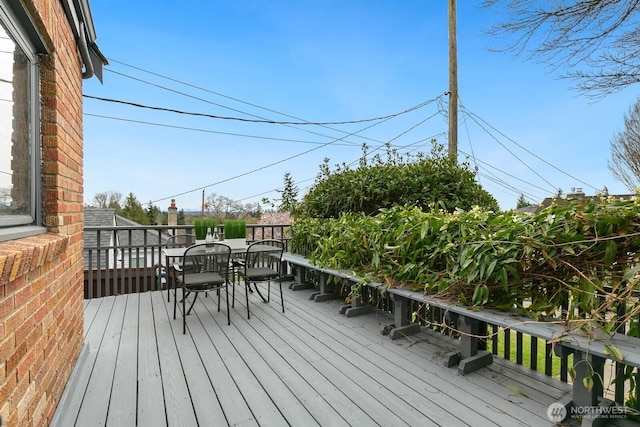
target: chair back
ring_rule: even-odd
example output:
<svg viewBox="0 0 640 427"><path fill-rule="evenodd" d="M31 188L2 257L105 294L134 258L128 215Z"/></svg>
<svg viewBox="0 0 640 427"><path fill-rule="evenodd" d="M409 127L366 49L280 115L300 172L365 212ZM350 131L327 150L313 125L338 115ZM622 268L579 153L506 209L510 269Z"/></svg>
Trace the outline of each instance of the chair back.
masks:
<svg viewBox="0 0 640 427"><path fill-rule="evenodd" d="M182 272L183 279L185 275L209 272L217 273L222 277L226 279L228 278L230 266L231 248L226 244L219 242L205 243L191 245L185 250L184 257L184 261L185 265L192 265L190 269L184 268Z"/></svg>
<svg viewBox="0 0 640 427"><path fill-rule="evenodd" d="M245 269L258 268L268 268L276 270L279 274L282 257L284 250L284 245L283 241L275 239L265 239L252 242L247 248L245 256Z"/></svg>
<svg viewBox="0 0 640 427"><path fill-rule="evenodd" d="M195 234L174 234L176 235L169 236L165 242L165 247L170 248L187 247L196 244L196 238Z"/></svg>

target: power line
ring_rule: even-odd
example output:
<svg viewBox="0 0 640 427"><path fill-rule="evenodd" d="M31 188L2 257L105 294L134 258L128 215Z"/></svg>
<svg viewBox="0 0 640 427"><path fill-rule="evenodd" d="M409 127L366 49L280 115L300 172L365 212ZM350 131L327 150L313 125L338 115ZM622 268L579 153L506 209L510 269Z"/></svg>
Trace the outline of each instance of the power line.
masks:
<svg viewBox="0 0 640 427"><path fill-rule="evenodd" d="M157 200L152 203L164 200L204 189L207 187L215 185L235 179L264 169L292 159L330 144L334 144L338 145L337 142L345 140L347 137L355 135L378 124L380 124L398 116L419 109L437 100L442 97L440 96L432 100L429 100L396 114L386 116L367 120L365 121L377 121L377 123L367 127L357 132L353 132L349 133L338 129L328 128L346 134L341 138L335 138L331 137L332 141L322 144L318 147L273 163L224 180L171 196ZM204 131L199 129L181 127L149 122L138 121L130 119L118 118L110 116L98 115L86 113L89 116L119 120L137 123L150 124L166 127L173 127L179 129L185 129L197 131ZM203 99L152 83L130 76L110 70L116 74L147 84L199 100L216 105L219 105ZM365 122L359 119L359 121L333 122L336 124L341 123L348 124ZM306 121L303 124L312 124L325 127L327 123L314 123ZM244 135L239 136L261 138L279 140L285 140L281 139ZM278 123L276 121L261 118L260 122ZM88 98L100 99L101 100L106 99L87 95ZM422 123L429 119L422 120L422 122L408 130L407 132ZM279 122L282 124L291 124L296 122ZM209 131L213 133L229 134L229 133ZM378 142L379 141L361 136L361 137ZM312 132L313 133L327 137L327 135L323 135L318 133ZM252 114L242 112L241 113L250 115ZM176 81L175 79L171 79L169 80ZM252 106L256 104L248 104ZM186 85L193 87L193 85ZM226 108L230 107L220 106ZM235 98L229 98L235 100ZM431 116L432 118L435 114Z"/></svg>
<svg viewBox="0 0 640 427"><path fill-rule="evenodd" d="M387 121L391 119L389 118L370 125L360 130L328 142L321 145L278 161L269 164L240 174L233 177L228 178L203 186L182 192L166 197L149 202L149 204L153 204L157 202L173 198L194 192L204 190L208 187L210 187L242 177L249 175L276 165L312 152L341 140L349 136L355 135L365 130L369 129Z"/></svg>
<svg viewBox="0 0 640 427"><path fill-rule="evenodd" d="M119 117L110 116L88 113L84 113L85 116L121 121L147 125L163 127L196 132L219 134L227 136L231 136L249 138L271 140L281 142L288 142L312 144L324 144L323 142L317 141L312 141L293 139L270 137L264 136L243 134L219 131L174 125L170 125L163 123L137 120ZM341 143L343 144L336 143L337 146L347 146L352 147L354 143Z"/></svg>
<svg viewBox="0 0 640 427"><path fill-rule="evenodd" d="M531 186L536 188L546 193L547 189L543 188L531 183L524 180L506 172L481 160L476 158L475 160L479 163L481 163L492 169L494 169L503 174L514 179ZM469 154L461 150L459 150L459 152L467 156L469 156Z"/></svg>
<svg viewBox="0 0 640 427"><path fill-rule="evenodd" d="M517 156L514 152L509 149L497 138L493 135L486 129L475 119L473 115L465 110L465 113L468 114L471 119L483 130L491 137L508 152L523 165L542 180L547 183L550 187L555 189L556 187L550 182L541 175L525 162Z"/></svg>
<svg viewBox="0 0 640 427"><path fill-rule="evenodd" d="M475 121L482 129L486 131L478 122L478 120L482 121L482 122L505 138L536 158L554 169L570 178L575 180L597 191L601 190L583 181L578 178L571 175L564 171L547 161L543 159L528 149L507 136L488 123L477 115L475 113L469 112L465 109L465 112L470 115L471 119ZM551 185L549 182L543 179L543 180ZM498 140L494 136L494 139ZM541 176L537 174L537 172L536 175Z"/></svg>
<svg viewBox="0 0 640 427"><path fill-rule="evenodd" d="M263 120L269 120L269 119L250 113L210 101L206 99L192 95L154 83L113 70L107 69L105 70L117 75L174 93L213 105ZM299 119L295 117L240 100L220 94L215 92L155 73L146 71L136 67L132 67L166 79L175 82L210 93L230 99L268 111L274 112L278 114L294 118L298 120L305 121L304 119ZM300 129L293 126L295 125L284 125L297 130L331 138L333 138L307 129ZM422 103L420 108L440 100L442 95L430 100L426 101ZM348 136L348 132L325 125L319 125L322 127L344 134ZM362 135L361 138L379 143L380 141Z"/></svg>
<svg viewBox="0 0 640 427"><path fill-rule="evenodd" d="M269 108L226 95L195 85L157 73L132 65L113 59L109 58L109 62L117 63L126 67L132 68L145 73L171 81L183 85L234 101L240 103L256 108L260 109L299 121L306 122L304 119ZM425 106L435 101L438 102L439 109L442 109L442 101L443 95L439 95L438 97L424 102L421 106ZM328 128L332 130L338 130L336 129Z"/></svg>
<svg viewBox="0 0 640 427"><path fill-rule="evenodd" d="M219 119L237 120L247 122L277 124L293 127L294 126L314 125L327 128L345 135L341 139L300 128L293 128L331 139L328 143L283 139L230 133L191 128L105 116L86 114L91 116L173 128L203 132L217 133L227 135L287 142L299 142L319 144L319 146L307 151L224 180L192 190L177 195L185 194L235 179L281 163L308 153L330 144L339 145L339 140L345 145L356 143L350 143L345 139L369 128L368 127L357 132L349 133L343 130L334 128L327 125L361 123L386 118L387 120L402 114L419 109L433 102L437 103L439 112L446 118L446 111L443 106L443 99L441 95L397 114L370 119L339 122L312 122L268 108L232 97L201 87L109 58L110 63L117 63L160 78L256 108L297 120L298 121L278 121L269 119L213 102L209 100L173 89L119 72L107 69L107 71L139 82L223 108L256 118L256 120L243 118L218 116L201 113L190 113L185 111L166 109L138 104L133 106L183 114L197 115ZM490 135L507 151L531 170L529 166L520 159L484 127L478 122L480 121L504 137L505 135L474 114L465 110L467 114L465 118L465 127L468 119L472 119L483 131ZM379 149L403 136L437 114L435 114L406 130L385 143L362 135L359 137L380 144L374 151ZM499 183L506 189L517 191L515 187L487 171L481 175L490 174L488 178L491 182ZM575 180L582 182L542 159L509 138L506 138L510 141L550 166ZM92 97L107 102L119 102L126 105L127 101L110 100L106 98ZM555 189L553 185L533 170L538 177ZM472 156L475 162L485 163L475 158L472 147ZM405 148L420 143L418 142L404 146ZM595 189L596 188L585 183L585 185ZM520 179L510 175L514 179Z"/></svg>
<svg viewBox="0 0 640 427"><path fill-rule="evenodd" d="M277 121L265 119L249 119L237 117L221 116L206 113L192 112L163 107L151 106L127 101L82 94L85 98L126 105L141 108L187 115L217 119L239 121L243 122L288 125L316 125L318 126L333 125L356 124L383 120L393 118L421 108L432 101L429 101L416 105L398 113L374 118L347 121L325 122L318 122L304 121L306 122Z"/></svg>

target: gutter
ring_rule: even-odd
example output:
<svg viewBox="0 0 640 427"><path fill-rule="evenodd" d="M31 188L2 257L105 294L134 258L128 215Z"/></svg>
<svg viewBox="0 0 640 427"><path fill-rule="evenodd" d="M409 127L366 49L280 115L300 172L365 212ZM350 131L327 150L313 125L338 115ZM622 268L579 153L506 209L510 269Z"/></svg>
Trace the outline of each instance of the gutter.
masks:
<svg viewBox="0 0 640 427"><path fill-rule="evenodd" d="M82 74L82 79L88 79L94 76L94 69L85 37L84 38L85 30L85 24L81 20L80 25L80 35L78 38L78 43L81 56L84 63L84 67L85 69Z"/></svg>
<svg viewBox="0 0 640 427"><path fill-rule="evenodd" d="M95 75L102 83L102 66L108 64L108 61L100 51L95 43L96 36L88 0L63 0L62 3L69 22L73 31L82 60L84 68L82 75L82 79L89 79Z"/></svg>

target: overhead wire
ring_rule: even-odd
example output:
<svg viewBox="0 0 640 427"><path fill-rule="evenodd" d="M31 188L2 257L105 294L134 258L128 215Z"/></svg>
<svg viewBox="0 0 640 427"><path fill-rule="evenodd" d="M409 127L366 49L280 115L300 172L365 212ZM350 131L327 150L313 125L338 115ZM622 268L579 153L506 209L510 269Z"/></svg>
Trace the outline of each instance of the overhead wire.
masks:
<svg viewBox="0 0 640 427"><path fill-rule="evenodd" d="M293 159L317 150L326 146L330 145L347 137L352 136L392 119L388 118L369 125L364 128L346 135L305 151L271 163L231 177L206 185L182 192L166 197L151 201L150 204L188 194L194 192L204 190L207 188L242 177L246 176Z"/></svg>
<svg viewBox="0 0 640 427"><path fill-rule="evenodd" d="M509 177L519 181L530 186L538 189L542 191L546 191L548 190L535 184L529 182L517 177L514 175L504 171L481 160L477 158L476 159L477 163L481 163L485 165L489 168L494 169L503 174ZM470 156L471 155L461 150L458 151L466 156Z"/></svg>
<svg viewBox="0 0 640 427"><path fill-rule="evenodd" d="M269 120L264 117L250 113L220 104L161 85L119 72L110 69L106 69L108 72L164 90L191 98L203 102L263 120ZM231 97L220 94L216 92L187 83L165 76L142 69L138 67L132 67L134 68L168 80L174 82L209 93L229 99L267 111L296 119L304 122L305 120L254 104L250 103ZM333 137L309 130L305 128L298 128L293 125L283 125L298 130L329 138ZM321 127L344 134L346 134L346 131L325 125L319 125ZM420 108L428 105L433 102L437 102L440 97L423 102ZM361 138L375 142L380 143L380 141L364 136L360 136ZM114 60L113 62L122 63Z"/></svg>
<svg viewBox="0 0 640 427"><path fill-rule="evenodd" d="M164 107L153 106L127 101L101 97L91 95L83 94L85 98L131 106L140 108L186 115L216 119L256 123L287 125L315 125L319 126L332 125L357 124L393 118L421 108L432 101L424 102L397 113L383 116L365 119L346 121L324 122L316 122L306 121L302 122L282 121L278 121L266 119L248 119L239 117L221 116L207 113L193 112Z"/></svg>
<svg viewBox="0 0 640 427"><path fill-rule="evenodd" d="M464 116L463 123L465 127L466 132L468 141L471 151L471 159L473 160L476 172L478 171L478 168L475 156L475 154L470 134L467 123L466 116ZM481 186L482 184L479 178L478 181Z"/></svg>
<svg viewBox="0 0 640 427"><path fill-rule="evenodd" d="M527 163L525 162L519 157L511 150L505 146L502 142L484 127L479 121L474 118L473 114L469 112L463 107L464 111L466 111L470 118L483 130L493 139L504 149L509 153L525 167L530 171L537 176L543 181L549 185L553 189L558 188L555 186L534 169Z"/></svg>
<svg viewBox="0 0 640 427"><path fill-rule="evenodd" d="M474 113L467 111L471 119L475 121L481 128L486 131L478 122L479 121L485 124L505 138L520 148L536 158L564 175L581 183L584 185L593 189L596 191L600 191L600 189L587 183L580 179L570 174L547 161L543 159L539 156L528 149L507 136L503 133L498 130L483 119ZM545 182L550 183L545 180Z"/></svg>
<svg viewBox="0 0 640 427"><path fill-rule="evenodd" d="M326 128L344 135L340 138L298 128L293 128L331 139L327 143L231 133L155 123L88 113L85 115L114 120L120 120L138 123L201 132L207 132L233 136L288 142L300 142L314 144L319 146L269 164L220 181L150 202L153 203L204 189L248 175L301 156L331 144L352 146L357 144L346 140L350 136L358 135L362 139L373 141L379 144L373 151L380 149L403 136L438 114L447 118L443 95L437 97L395 114L368 119L334 122L312 122L268 108L232 97L125 63L109 58L110 63L117 63L173 82L276 114L294 119L298 121L276 121L230 107L213 102L209 100L109 69L106 71L149 85L200 101L258 119L249 119L234 117L217 116L204 113L192 113L184 111L133 103L128 104L135 107L221 119L235 120L249 122L278 124L291 127L295 126L312 125ZM372 127L403 114L417 110L434 102L438 105L438 112L412 126L386 142L381 141L358 134ZM471 141L467 123L467 119L471 120L495 140L507 151L527 167L536 175L556 191L555 186L529 167L491 133L487 128L493 129L509 141L560 172L591 188L596 188L564 172L525 148L473 113L460 104L461 109L465 115L464 122L472 152L471 156L478 170L478 163L486 163L476 158ZM520 190L488 171L481 174L487 179L511 191L518 192L532 196L528 192ZM367 122L377 120L381 121L356 132L350 132L334 128L328 125L342 125ZM493 166L489 166L513 178L546 192L546 190L501 171ZM129 102L98 97L86 96L108 102L127 103ZM417 144L421 141L406 145L393 147L406 148ZM275 189L260 193L260 195L279 190ZM310 178L300 182L304 182L314 179Z"/></svg>
<svg viewBox="0 0 640 427"><path fill-rule="evenodd" d="M348 133L339 129L328 128L346 134L346 137L334 139L327 143L316 143L321 146L287 158L239 175L211 184L164 198L155 201L160 201L196 191L250 174L281 163L327 145L331 144L340 145L335 142L340 141L349 136L355 135L369 128L369 126L359 131ZM426 101L415 106L398 113L377 118L354 121L333 122L312 122L306 121L305 124L311 124L326 127L329 123L342 124L362 123L368 121L377 120L381 123L391 119L418 109L435 102L441 105L440 98L443 96L441 95L433 99ZM230 97L174 79L136 67L130 67L176 82L227 98L253 106L287 116L294 117L276 111ZM112 72L119 75L166 90L219 106L226 108L230 108L219 104L172 89L134 77L121 73L110 70ZM130 119L118 118L110 116L99 115L88 113L86 114L91 116L148 124L152 124L167 127L174 127L179 129L184 127L148 122L137 121ZM295 122L278 122L266 119L261 119L260 122L276 123L288 125L291 124L302 124ZM403 134L418 126L437 114L436 113L405 132ZM259 117L236 109L231 109L241 113ZM360 136L364 139L369 139L382 144L381 142L371 138L367 138ZM185 128L189 130L200 131L205 131L199 129L189 128ZM230 134L225 132L210 131L214 133ZM285 140L276 138L262 137L266 139ZM241 135L240 136L260 138L255 136ZM86 97L97 99L97 97L89 95ZM325 138L330 136L319 134ZM197 115L206 115L201 113L197 113ZM123 65L129 66L127 63ZM179 111L171 111L174 112L181 112ZM118 61L111 61L116 62L121 63Z"/></svg>
<svg viewBox="0 0 640 427"><path fill-rule="evenodd" d="M158 77L189 87L224 98L256 108L269 112L300 121L306 121L304 119L266 107L230 96L199 86L189 83L170 77L132 65L123 62L115 59L109 58L109 61ZM427 105L433 102L437 102L439 110L442 110L442 101L443 95L440 95L435 98L424 102L423 104ZM329 127L326 125L322 126L334 131L343 132L342 130ZM368 138L366 138L372 141L380 143L381 142Z"/></svg>
<svg viewBox="0 0 640 427"><path fill-rule="evenodd" d="M477 179L479 184L482 185L481 177L485 177L490 182L516 195L522 194L534 199L536 196L526 190L516 188L514 185L499 177L492 172L487 170L483 172L479 167L479 163L485 164L488 167L494 169L503 174L531 186L539 188L544 192L547 192L547 190L523 180L517 177L491 165L478 159L475 154L470 131L469 133L468 121L469 115L464 109L462 112L462 122L466 130L468 142L471 152L470 154L458 149L459 152L465 155L472 160Z"/></svg>
<svg viewBox="0 0 640 427"><path fill-rule="evenodd" d="M311 141L295 139L280 138L256 135L252 135L220 131L173 125L162 123L138 120L120 117L109 116L90 113L83 113L86 116L121 121L147 125L184 130L196 132L217 134L229 136L258 139L271 140L281 142L289 142L311 144L324 144L324 142L318 141ZM335 146L346 146L353 147L353 144L345 143L336 143Z"/></svg>

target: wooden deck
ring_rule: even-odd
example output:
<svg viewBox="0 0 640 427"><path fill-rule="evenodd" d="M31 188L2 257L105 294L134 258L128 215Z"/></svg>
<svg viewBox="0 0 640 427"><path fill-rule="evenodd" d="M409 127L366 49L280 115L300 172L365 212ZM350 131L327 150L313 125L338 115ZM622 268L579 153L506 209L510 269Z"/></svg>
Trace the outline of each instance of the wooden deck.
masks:
<svg viewBox="0 0 640 427"><path fill-rule="evenodd" d="M546 414L548 405L569 395L569 386L499 359L492 365L466 376L459 375L456 368L446 368L440 365L441 356L452 349L446 341L427 332L394 341L379 333L380 325L389 319L378 313L348 319L339 314L340 301L316 302L309 300L310 291L291 291L286 286L284 315L276 295L269 304L261 302L257 295L250 294L252 317L247 321L243 286L237 286L236 307L231 310L231 326L227 325L225 312L217 312L216 298L201 298L187 320L188 333L183 336L180 312L177 319L172 318L173 303L166 303L166 293L151 292L85 300L85 346L51 425L64 427L97 425L124 426L332 426L464 426L551 426Z"/></svg>

